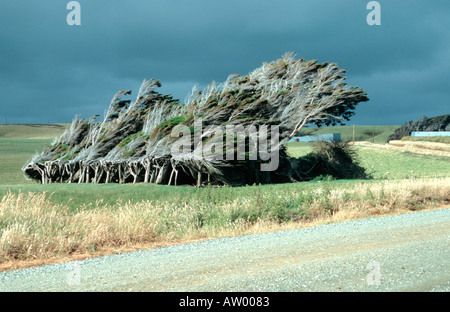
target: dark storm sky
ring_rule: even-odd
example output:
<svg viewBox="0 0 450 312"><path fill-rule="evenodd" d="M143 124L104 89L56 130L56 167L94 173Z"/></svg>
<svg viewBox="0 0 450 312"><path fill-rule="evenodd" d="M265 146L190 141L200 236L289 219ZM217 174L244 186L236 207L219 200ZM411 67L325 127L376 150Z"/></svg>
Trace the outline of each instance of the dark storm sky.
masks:
<svg viewBox="0 0 450 312"><path fill-rule="evenodd" d="M76 114L86 119L95 114L103 114L115 92L120 89L132 89L135 96L143 79L158 78L164 86L160 92L171 94L183 101L195 84L202 87L212 81L223 82L231 72L244 75L263 64L279 58L286 52L293 51L301 58L332 62L347 70L347 83L364 88L371 101L361 104L349 124L370 125L399 124L425 115L429 117L449 113L450 99L450 0L381 0L381 26L369 26L366 22L368 0L228 0L224 1L204 0L132 0L128 1L104 0L81 0L81 26L69 26L66 22L68 0L25 1L21 0L2 0L0 7L0 123L27 123L70 122Z"/></svg>

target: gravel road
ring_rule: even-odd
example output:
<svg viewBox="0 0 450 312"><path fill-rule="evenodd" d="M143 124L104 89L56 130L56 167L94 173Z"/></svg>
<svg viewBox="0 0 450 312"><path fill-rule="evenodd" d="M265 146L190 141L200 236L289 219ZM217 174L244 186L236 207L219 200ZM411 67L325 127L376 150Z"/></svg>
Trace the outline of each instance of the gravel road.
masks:
<svg viewBox="0 0 450 312"><path fill-rule="evenodd" d="M0 291L162 291L179 292L216 291L245 292L263 291L267 292L296 291L450 291L449 251L450 233L450 208L331 224L304 229L213 240L83 260L0 273Z"/></svg>

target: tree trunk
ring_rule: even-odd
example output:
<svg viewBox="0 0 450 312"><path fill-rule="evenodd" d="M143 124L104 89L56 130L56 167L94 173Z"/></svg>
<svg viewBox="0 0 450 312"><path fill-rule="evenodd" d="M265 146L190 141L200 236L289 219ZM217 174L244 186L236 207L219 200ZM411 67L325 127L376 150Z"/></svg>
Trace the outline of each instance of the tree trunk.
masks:
<svg viewBox="0 0 450 312"><path fill-rule="evenodd" d="M149 182L150 168L150 163L147 159L144 163L145 165L145 172L144 183L148 183Z"/></svg>
<svg viewBox="0 0 450 312"><path fill-rule="evenodd" d="M168 176L168 171L169 165L166 163L164 163L161 167L155 182L157 184L165 184L164 182L168 180L167 174Z"/></svg>

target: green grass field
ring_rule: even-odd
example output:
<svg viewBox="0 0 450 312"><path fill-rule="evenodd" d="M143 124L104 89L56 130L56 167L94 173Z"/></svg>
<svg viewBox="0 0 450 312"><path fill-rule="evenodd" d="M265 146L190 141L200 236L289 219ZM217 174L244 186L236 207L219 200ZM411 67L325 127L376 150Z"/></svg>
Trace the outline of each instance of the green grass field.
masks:
<svg viewBox="0 0 450 312"><path fill-rule="evenodd" d="M7 185L28 184L32 182L26 180L21 172L22 167L36 152L40 152L48 145L52 142L54 138L62 134L67 124L57 124L53 125L0 125L0 185Z"/></svg>
<svg viewBox="0 0 450 312"><path fill-rule="evenodd" d="M450 159L447 157L427 155L421 155L408 152L404 152L380 149L373 147L367 147L355 146L360 164L368 170L372 174L375 179L408 179L414 176L417 178L450 177Z"/></svg>
<svg viewBox="0 0 450 312"><path fill-rule="evenodd" d="M22 166L37 152L43 151L43 148L51 143L52 139L37 139L15 138L0 138L0 185L7 185L28 184L33 182L27 181L24 177L21 170Z"/></svg>

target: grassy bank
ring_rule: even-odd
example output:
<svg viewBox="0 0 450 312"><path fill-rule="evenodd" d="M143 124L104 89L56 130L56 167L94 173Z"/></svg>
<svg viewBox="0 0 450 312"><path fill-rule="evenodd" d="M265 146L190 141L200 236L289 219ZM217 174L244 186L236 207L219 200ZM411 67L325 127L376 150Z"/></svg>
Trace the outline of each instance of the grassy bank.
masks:
<svg viewBox="0 0 450 312"><path fill-rule="evenodd" d="M179 199L179 194L173 192L170 200L148 200L124 202L119 201L111 205L101 201L75 209L63 204L56 204L46 192L25 193L7 193L0 202L0 261L5 269L17 260L49 259L80 254L91 254L153 243L163 245L174 241L179 242L263 232L300 227L328 222L334 222L385 214L417 210L432 206L441 206L450 202L449 190L450 178L441 179L381 181L368 183L354 182L339 183L335 182L317 182L314 186L300 183L275 187L251 186L238 189L231 188L201 189Z"/></svg>

